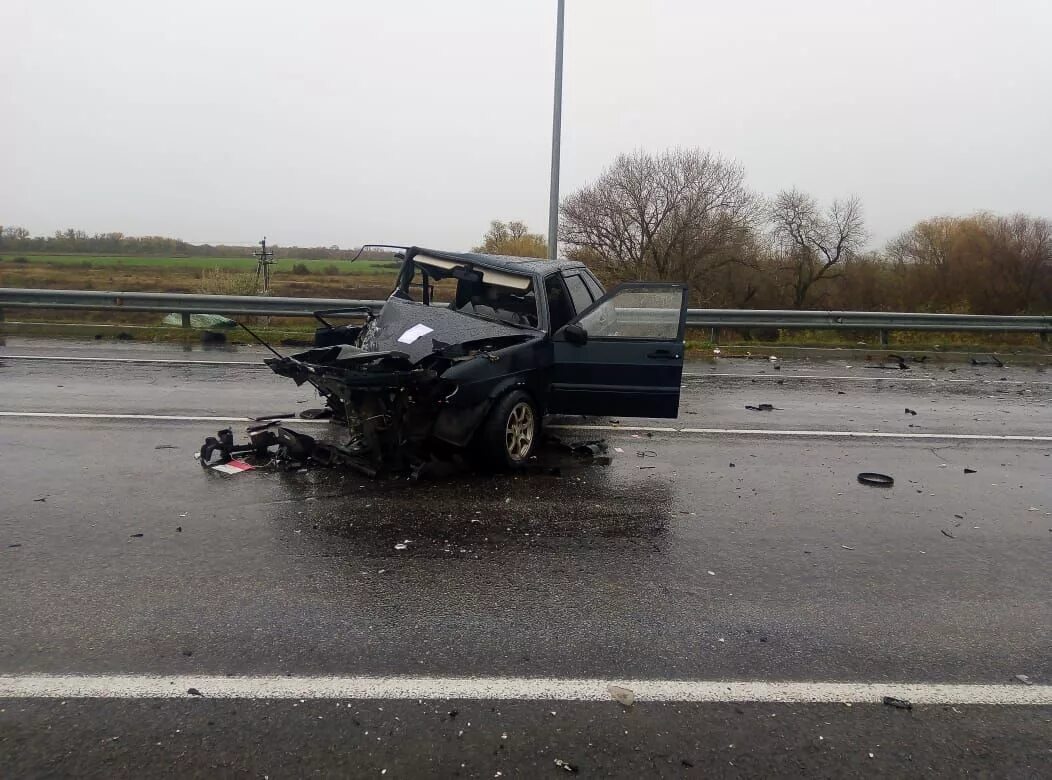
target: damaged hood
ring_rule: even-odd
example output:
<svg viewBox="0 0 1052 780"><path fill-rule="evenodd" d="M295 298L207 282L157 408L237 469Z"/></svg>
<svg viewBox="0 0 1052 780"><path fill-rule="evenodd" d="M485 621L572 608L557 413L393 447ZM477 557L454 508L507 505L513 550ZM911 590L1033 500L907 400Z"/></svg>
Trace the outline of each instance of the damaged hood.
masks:
<svg viewBox="0 0 1052 780"><path fill-rule="evenodd" d="M369 351L394 351L406 354L412 363L416 363L436 350L447 346L502 337L516 337L526 340L540 335L540 331L530 328L513 326L472 316L440 306L428 306L392 297L385 304L377 318L371 322L362 336L361 347Z"/></svg>

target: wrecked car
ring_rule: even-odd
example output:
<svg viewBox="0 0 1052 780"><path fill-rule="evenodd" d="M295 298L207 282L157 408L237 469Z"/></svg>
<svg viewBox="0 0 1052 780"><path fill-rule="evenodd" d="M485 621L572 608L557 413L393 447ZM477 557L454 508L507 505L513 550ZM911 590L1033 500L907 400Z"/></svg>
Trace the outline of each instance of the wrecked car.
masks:
<svg viewBox="0 0 1052 780"><path fill-rule="evenodd" d="M390 470L408 467L423 454L452 449L476 453L489 467L508 469L523 466L539 444L542 417L552 414L671 418L677 416L684 351L686 289L682 284L630 282L607 292L584 263L452 252L410 247L405 250L397 284L378 314L361 309L365 323L333 325L325 318L351 310L321 312L313 349L264 361L278 374L313 386L324 396L334 419L346 425L351 438L344 451L359 453Z"/></svg>

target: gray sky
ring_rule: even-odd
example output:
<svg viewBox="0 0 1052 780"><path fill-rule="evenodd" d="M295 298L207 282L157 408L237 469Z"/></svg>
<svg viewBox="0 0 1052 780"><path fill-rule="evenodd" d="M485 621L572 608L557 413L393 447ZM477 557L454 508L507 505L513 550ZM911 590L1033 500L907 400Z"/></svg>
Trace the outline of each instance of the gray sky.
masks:
<svg viewBox="0 0 1052 780"><path fill-rule="evenodd" d="M253 242L264 234L280 244L349 246L372 240L467 249L494 218L523 219L538 233L546 230L555 0L282 0L184 0L162 3L133 0L3 0L0 4L0 224L22 224L36 234L66 227L178 236L190 241ZM875 245L924 217L985 209L1052 216L1052 4L1047 0L736 0L567 0L562 194L594 179L619 151L699 145L736 159L745 165L751 187L767 195L794 185L825 199L860 194Z"/></svg>

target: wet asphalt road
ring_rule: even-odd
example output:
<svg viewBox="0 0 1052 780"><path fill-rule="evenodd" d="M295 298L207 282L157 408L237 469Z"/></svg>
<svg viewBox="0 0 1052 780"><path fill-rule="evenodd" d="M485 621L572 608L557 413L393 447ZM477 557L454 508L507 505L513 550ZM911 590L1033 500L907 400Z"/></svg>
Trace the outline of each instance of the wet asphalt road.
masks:
<svg viewBox="0 0 1052 780"><path fill-rule="evenodd" d="M804 681L1012 683L1020 673L1043 685L1052 681L1052 610L1047 592L1052 551L1052 443L1046 441L810 438L775 433L794 430L1051 436L1052 375L1037 367L921 366L895 373L852 363L724 361L690 367L678 427L771 430L769 435L603 432L622 451L606 466L560 460L561 476L456 476L448 481L375 483L337 472L224 476L202 471L190 456L220 422L0 417L0 674L417 675ZM544 702L372 702L207 700L0 700L0 764L12 775L379 775L559 776L554 757L570 761L590 775L944 774L1047 775L1052 764L1052 708L926 705L907 712L871 705L719 704ZM3 353L30 354L33 343L9 344L0 354L0 411L239 416L297 410L313 404L311 391L250 367L5 360ZM864 469L896 475L891 490L867 489L854 479ZM743 408L764 401L779 408L763 414ZM35 353L78 354L46 345Z"/></svg>

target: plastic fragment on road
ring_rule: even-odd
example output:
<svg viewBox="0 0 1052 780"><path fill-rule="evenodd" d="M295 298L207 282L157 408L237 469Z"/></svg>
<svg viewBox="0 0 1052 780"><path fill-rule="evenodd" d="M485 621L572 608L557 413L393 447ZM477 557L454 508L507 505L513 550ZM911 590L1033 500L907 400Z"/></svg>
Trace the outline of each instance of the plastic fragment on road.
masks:
<svg viewBox="0 0 1052 780"><path fill-rule="evenodd" d="M772 411L776 409L772 404L766 403L762 403L755 405L746 405L745 408L752 411L759 411L763 412Z"/></svg>
<svg viewBox="0 0 1052 780"><path fill-rule="evenodd" d="M1033 681L1029 677L1028 675L1023 674L1015 675L1015 679L1021 682L1026 685L1032 685Z"/></svg>
<svg viewBox="0 0 1052 780"><path fill-rule="evenodd" d="M857 475L857 481L862 484L875 487L892 487L894 484L894 479L889 475L873 472L862 472Z"/></svg>
<svg viewBox="0 0 1052 780"><path fill-rule="evenodd" d="M906 700L890 696L883 696L883 704L898 709L912 710L912 703Z"/></svg>
<svg viewBox="0 0 1052 780"><path fill-rule="evenodd" d="M211 468L216 471L227 474L236 474L255 469L254 466L244 461L238 459L234 459L226 463L214 465Z"/></svg>
<svg viewBox="0 0 1052 780"><path fill-rule="evenodd" d="M633 705L635 700L634 692L630 689L615 685L608 685L607 690L614 699L624 706L629 707Z"/></svg>
<svg viewBox="0 0 1052 780"><path fill-rule="evenodd" d="M555 766L569 773L576 774L579 770L577 766L558 758L557 757L554 761Z"/></svg>

